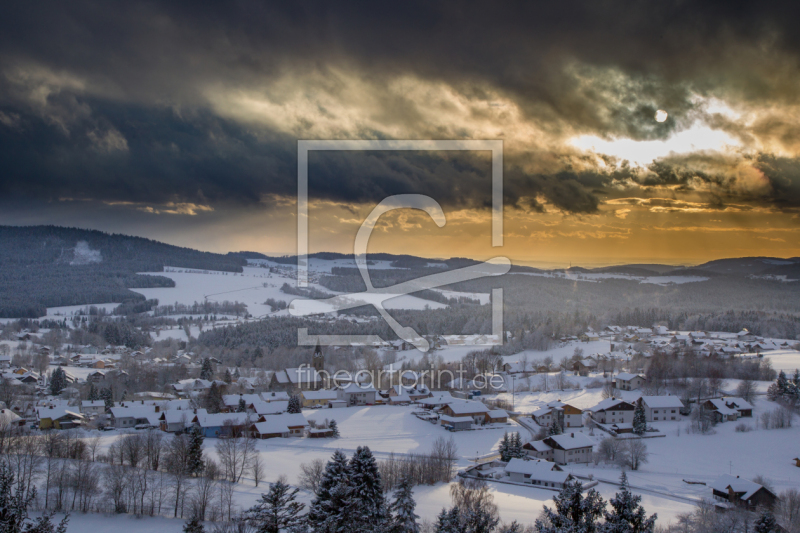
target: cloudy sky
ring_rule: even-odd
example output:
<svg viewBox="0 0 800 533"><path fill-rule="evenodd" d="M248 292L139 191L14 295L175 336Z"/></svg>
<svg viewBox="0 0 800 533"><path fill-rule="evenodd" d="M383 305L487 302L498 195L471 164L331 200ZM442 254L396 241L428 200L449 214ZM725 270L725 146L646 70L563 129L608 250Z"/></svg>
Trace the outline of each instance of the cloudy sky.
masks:
<svg viewBox="0 0 800 533"><path fill-rule="evenodd" d="M485 152L314 152L309 167L311 250L352 251L354 233L376 202L391 194L426 193L442 204L448 223L440 229L421 211L398 211L384 217L371 243L371 251L485 258L499 253L528 264L594 264L653 261L687 263L744 255L800 256L800 34L795 27L800 11L796 4L681 1L473 3L460 2L262 3L11 3L0 21L0 224L57 224L139 235L211 251L251 250L279 254L296 252L297 139L499 139L504 141L505 247L490 247L490 161Z"/></svg>

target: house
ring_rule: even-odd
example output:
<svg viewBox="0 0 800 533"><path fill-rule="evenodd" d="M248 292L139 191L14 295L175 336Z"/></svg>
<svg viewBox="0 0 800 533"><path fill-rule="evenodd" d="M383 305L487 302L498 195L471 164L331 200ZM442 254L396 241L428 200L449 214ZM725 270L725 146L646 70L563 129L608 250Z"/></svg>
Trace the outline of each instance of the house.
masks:
<svg viewBox="0 0 800 533"><path fill-rule="evenodd" d="M256 402L261 402L263 401L258 394L233 394L229 395L223 395L223 402L225 406L225 410L228 412L235 412L239 410L240 400L243 400L245 404L245 409L250 408Z"/></svg>
<svg viewBox="0 0 800 533"><path fill-rule="evenodd" d="M313 367L306 366L302 366L298 368L290 368L276 372L272 375L270 383L270 389L285 392L296 390L316 390L322 387L323 383L322 375Z"/></svg>
<svg viewBox="0 0 800 533"><path fill-rule="evenodd" d="M512 458L505 467L504 470L512 482L530 484L536 486L561 490L572 477L570 473L565 472L556 464L552 462L539 459L533 460L528 460L517 458Z"/></svg>
<svg viewBox="0 0 800 533"><path fill-rule="evenodd" d="M759 484L749 480L739 478L739 476L723 475L709 485L711 487L713 496L716 500L730 503L735 506L740 506L752 511L759 507L773 508L777 498L773 492Z"/></svg>
<svg viewBox="0 0 800 533"><path fill-rule="evenodd" d="M486 414L490 411L486 405L480 402L463 400L449 403L440 409L441 413L450 417L468 417L472 419L474 423L478 424L484 422L486 418Z"/></svg>
<svg viewBox="0 0 800 533"><path fill-rule="evenodd" d="M80 412L85 416L90 416L99 415L105 413L105 402L102 400L96 400L92 401L88 400L81 401Z"/></svg>
<svg viewBox="0 0 800 533"><path fill-rule="evenodd" d="M670 396L642 396L643 406L645 410L646 418L647 422L660 421L681 421L681 416L680 412L684 407L682 402L678 397L669 395Z"/></svg>
<svg viewBox="0 0 800 533"><path fill-rule="evenodd" d="M23 427L25 424L25 419L24 419L9 409L0 409L0 430L4 431L10 428L17 427Z"/></svg>
<svg viewBox="0 0 800 533"><path fill-rule="evenodd" d="M376 402L377 391L372 385L360 385L355 383L351 383L343 386L336 387L337 400L344 401L350 406L363 405L374 405Z"/></svg>
<svg viewBox="0 0 800 533"><path fill-rule="evenodd" d="M277 401L290 401L290 396L287 392L283 391L275 391L273 392L264 392L260 394L261 399L266 402Z"/></svg>
<svg viewBox="0 0 800 533"><path fill-rule="evenodd" d="M603 424L622 423L632 424L635 408L634 404L612 397L603 400L593 407L588 410L591 414L595 422Z"/></svg>
<svg viewBox="0 0 800 533"><path fill-rule="evenodd" d="M439 424L444 427L454 430L468 430L472 428L473 419L469 417L455 417L442 414L439 418Z"/></svg>
<svg viewBox="0 0 800 533"><path fill-rule="evenodd" d="M234 435L240 435L245 429L249 427L252 415L248 413L218 413L214 414L202 413L199 410L191 422L199 427L204 437L213 438L228 437Z"/></svg>
<svg viewBox="0 0 800 533"><path fill-rule="evenodd" d="M264 402L259 400L249 406L248 411L260 416L275 415L287 412L288 410L289 402L287 401Z"/></svg>
<svg viewBox="0 0 800 533"><path fill-rule="evenodd" d="M455 399L448 391L436 391L435 395L428 398L424 398L415 402L419 405L427 409L440 408L454 401Z"/></svg>
<svg viewBox="0 0 800 533"><path fill-rule="evenodd" d="M109 420L110 424L119 429L124 428L134 428L135 426L144 424L159 427L160 425L160 415L158 406L141 403L110 408L109 413Z"/></svg>
<svg viewBox="0 0 800 533"><path fill-rule="evenodd" d="M596 360L590 357L575 362L572 367L572 369L575 373L582 374L587 374L590 372L596 371L598 364Z"/></svg>
<svg viewBox="0 0 800 533"><path fill-rule="evenodd" d="M79 426L84 422L84 418L75 408L67 406L58 406L54 407L43 407L37 408L37 415L39 422L39 429L71 429Z"/></svg>
<svg viewBox="0 0 800 533"><path fill-rule="evenodd" d="M620 372L615 378L614 385L616 389L627 391L638 390L644 385L646 381L645 377L639 374L629 374L631 373Z"/></svg>
<svg viewBox="0 0 800 533"><path fill-rule="evenodd" d="M703 403L703 407L713 412L717 422L730 421L735 421L741 417L752 417L753 406L748 402L741 398L731 397L721 397L723 398L710 399Z"/></svg>
<svg viewBox="0 0 800 533"><path fill-rule="evenodd" d="M327 390L324 389L316 391L302 391L300 395L302 406L306 408L315 407L328 407L329 401L337 399L337 391L333 390Z"/></svg>
<svg viewBox="0 0 800 533"><path fill-rule="evenodd" d="M559 464L578 463L589 463L592 457L593 441L588 437L582 433L576 433L573 432L556 435L552 435L542 440L553 449L553 461Z"/></svg>
<svg viewBox="0 0 800 533"><path fill-rule="evenodd" d="M523 445L523 448L528 456L539 459L543 459L549 461L553 461L553 448L542 441L533 441Z"/></svg>
<svg viewBox="0 0 800 533"><path fill-rule="evenodd" d="M309 425L302 414L296 413L292 414L286 413L280 415L264 417L261 421L254 423L249 426L250 435L257 439L280 438L285 438L293 436L302 436Z"/></svg>
<svg viewBox="0 0 800 533"><path fill-rule="evenodd" d="M508 419L508 415L506 411L499 409L495 409L493 410L489 410L485 415L485 423L507 423Z"/></svg>
<svg viewBox="0 0 800 533"><path fill-rule="evenodd" d="M190 425L192 420L197 414L191 410L185 409L170 409L162 412L159 418L159 426L162 431L170 433L182 432ZM203 409L197 411L202 414L207 414L205 410Z"/></svg>
<svg viewBox="0 0 800 533"><path fill-rule="evenodd" d="M557 400L549 403L545 407L538 410L533 413L532 417L536 423L543 427L548 427L556 421L561 428L575 428L583 426L583 410Z"/></svg>

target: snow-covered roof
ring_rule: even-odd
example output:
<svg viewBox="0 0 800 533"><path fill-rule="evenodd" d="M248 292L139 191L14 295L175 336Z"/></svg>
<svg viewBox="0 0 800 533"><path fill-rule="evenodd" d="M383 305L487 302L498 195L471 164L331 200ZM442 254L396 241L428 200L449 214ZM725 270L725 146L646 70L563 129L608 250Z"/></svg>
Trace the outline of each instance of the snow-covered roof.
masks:
<svg viewBox="0 0 800 533"><path fill-rule="evenodd" d="M529 474L531 479L560 483L564 483L569 479L570 474L559 469L554 463L540 459L536 460L526 460L518 458L512 458L505 468L505 472L510 473Z"/></svg>
<svg viewBox="0 0 800 533"><path fill-rule="evenodd" d="M202 414L198 413L196 416L197 423L202 427L223 427L229 420L233 426L241 426L246 424L251 416L247 413L228 413Z"/></svg>
<svg viewBox="0 0 800 533"><path fill-rule="evenodd" d="M485 413L489 412L488 406L480 402L470 401L459 401L446 404L454 414L462 414Z"/></svg>
<svg viewBox="0 0 800 533"><path fill-rule="evenodd" d="M615 379L625 381L629 381L637 377L643 379L645 377L639 374L633 374L625 372L621 372L615 376Z"/></svg>
<svg viewBox="0 0 800 533"><path fill-rule="evenodd" d="M548 407L543 407L533 412L532 415L534 417L542 417L547 415L551 413L552 409Z"/></svg>
<svg viewBox="0 0 800 533"><path fill-rule="evenodd" d="M332 390L327 390L324 389L316 391L302 391L302 395L304 399L311 400L334 400L338 397L336 391Z"/></svg>
<svg viewBox="0 0 800 533"><path fill-rule="evenodd" d="M83 400L81 403L81 407L87 408L90 407L104 407L106 403L102 400L97 400L91 401L87 400Z"/></svg>
<svg viewBox="0 0 800 533"><path fill-rule="evenodd" d="M261 397L257 394L232 394L228 395L223 395L223 400L224 404L228 407L234 407L238 406L240 398L244 400L246 405L249 405L255 402L260 402L262 401Z"/></svg>
<svg viewBox="0 0 800 533"><path fill-rule="evenodd" d="M543 441L532 441L523 446L526 448L530 448L538 452L544 452L551 451L552 447L547 444Z"/></svg>
<svg viewBox="0 0 800 533"><path fill-rule="evenodd" d="M377 392L377 390L371 385L366 386L353 383L348 383L337 388L346 393L362 393Z"/></svg>
<svg viewBox="0 0 800 533"><path fill-rule="evenodd" d="M262 434L279 434L288 433L291 428L307 427L308 423L302 414L297 413L291 414L287 413L279 415L267 417L265 421L256 423L254 425L257 431Z"/></svg>
<svg viewBox="0 0 800 533"><path fill-rule="evenodd" d="M598 412L615 408L619 405L624 404L629 404L631 403L624 400L616 398L606 398L593 407L587 410L593 412Z"/></svg>
<svg viewBox="0 0 800 533"><path fill-rule="evenodd" d="M289 401L281 401L265 402L261 400L257 400L252 404L256 413L260 415L273 415L285 412L288 410Z"/></svg>
<svg viewBox="0 0 800 533"><path fill-rule="evenodd" d="M21 419L21 417L12 411L8 409L0 409L0 426L5 426L13 423Z"/></svg>
<svg viewBox="0 0 800 533"><path fill-rule="evenodd" d="M643 403L650 408L676 408L680 409L684 407L682 401L676 396L642 396Z"/></svg>
<svg viewBox="0 0 800 533"><path fill-rule="evenodd" d="M737 494L742 494L741 499L745 500L749 499L752 495L763 487L759 484L749 480L740 478L736 476L726 474L721 476L711 483L710 484L711 488L720 492L727 493L729 487Z"/></svg>
<svg viewBox="0 0 800 533"><path fill-rule="evenodd" d="M579 433L568 433L551 436L544 440L551 440L564 450L568 450L587 447L591 447L595 444L591 439L582 433L578 432Z"/></svg>
<svg viewBox="0 0 800 533"><path fill-rule="evenodd" d="M508 416L507 412L505 410L499 409L495 409L493 410L489 410L487 414L490 418L507 418Z"/></svg>
<svg viewBox="0 0 800 533"><path fill-rule="evenodd" d="M280 391L276 392L262 392L260 395L262 400L267 402L276 401L287 401L291 398L288 393L284 391Z"/></svg>

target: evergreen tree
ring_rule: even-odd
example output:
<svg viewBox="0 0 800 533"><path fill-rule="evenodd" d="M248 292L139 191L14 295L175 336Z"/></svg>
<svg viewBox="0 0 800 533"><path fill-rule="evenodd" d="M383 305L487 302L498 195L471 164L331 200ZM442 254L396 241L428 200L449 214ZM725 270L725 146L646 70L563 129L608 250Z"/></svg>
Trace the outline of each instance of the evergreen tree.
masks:
<svg viewBox="0 0 800 533"><path fill-rule="evenodd" d="M121 396L120 401L121 402L122 402L126 401L127 397L127 391L128 390L124 389Z"/></svg>
<svg viewBox="0 0 800 533"><path fill-rule="evenodd" d="M437 518L437 522L435 528L435 533L462 533L461 520L459 509L456 505L449 511L443 509Z"/></svg>
<svg viewBox="0 0 800 533"><path fill-rule="evenodd" d="M601 533L653 533L657 515L647 516L644 509L640 504L641 496L635 495L630 492L626 475L624 471L621 476L621 489L609 502L612 510L604 512L605 522L601 528Z"/></svg>
<svg viewBox="0 0 800 533"><path fill-rule="evenodd" d="M557 421L554 421L549 428L548 433L549 436L562 434L562 429L560 425L559 425Z"/></svg>
<svg viewBox="0 0 800 533"><path fill-rule="evenodd" d="M224 404L221 391L214 381L207 392L203 402L205 409L211 414L220 412Z"/></svg>
<svg viewBox="0 0 800 533"><path fill-rule="evenodd" d="M100 399L100 397L96 387L95 387L94 383L91 383L90 386L87 399L89 401L96 401Z"/></svg>
<svg viewBox="0 0 800 533"><path fill-rule="evenodd" d="M347 458L341 451L337 450L333 455L331 460L327 463L314 498L309 508L307 519L310 528L315 531L319 531L328 518L331 512L335 510L332 503L332 490L341 484L346 484L348 479L348 463Z"/></svg>
<svg viewBox="0 0 800 533"><path fill-rule="evenodd" d="M185 522L183 529L183 533L204 533L205 531L204 526L196 516Z"/></svg>
<svg viewBox="0 0 800 533"><path fill-rule="evenodd" d="M113 391L109 388L103 388L100 393L100 397L104 402L105 412L110 414L110 409L114 407L113 395Z"/></svg>
<svg viewBox="0 0 800 533"><path fill-rule="evenodd" d="M200 375L200 379L211 381L213 378L214 373L212 364L209 358L204 358L202 363Z"/></svg>
<svg viewBox="0 0 800 533"><path fill-rule="evenodd" d="M339 438L340 434L338 429L338 425L335 420L331 420L329 423L329 429L332 430L333 434L332 433L333 438Z"/></svg>
<svg viewBox="0 0 800 533"><path fill-rule="evenodd" d="M51 395L56 396L60 395L63 390L66 386L66 377L62 368L59 365L51 374L49 386Z"/></svg>
<svg viewBox="0 0 800 533"><path fill-rule="evenodd" d="M512 436L511 445L511 454L510 454L512 458L522 458L526 455L523 449L522 441L521 436L519 432L515 432Z"/></svg>
<svg viewBox="0 0 800 533"><path fill-rule="evenodd" d="M241 413L246 412L247 407L245 401L243 397L240 397L238 404L237 411Z"/></svg>
<svg viewBox="0 0 800 533"><path fill-rule="evenodd" d="M605 503L601 497L595 490L590 490L585 497L582 493L582 484L578 482L568 482L556 497L554 497L555 510L545 506L544 510L545 520L537 519L534 526L536 533L562 533L567 532L594 533L598 531L597 521L602 515L605 508Z"/></svg>
<svg viewBox="0 0 800 533"><path fill-rule="evenodd" d="M509 436L507 432L505 432L499 447L500 460L504 462L510 461L510 446L511 444Z"/></svg>
<svg viewBox="0 0 800 533"><path fill-rule="evenodd" d="M418 516L415 513L416 502L413 497L413 486L409 478L403 477L400 482L399 486L395 492L394 499L390 506L390 511L392 515L390 533L419 533L419 527L417 523Z"/></svg>
<svg viewBox="0 0 800 533"><path fill-rule="evenodd" d="M482 507L468 510L465 515L461 517L463 526L464 533L492 533L499 522L499 519Z"/></svg>
<svg viewBox="0 0 800 533"><path fill-rule="evenodd" d="M292 531L300 525L302 519L299 515L305 505L296 501L296 496L300 489L290 487L280 479L272 484L268 493L262 495L257 504L246 511L247 520L255 527L258 533L278 533L282 531Z"/></svg>
<svg viewBox="0 0 800 533"><path fill-rule="evenodd" d="M226 383L230 384L233 380L233 376L231 375L230 370L226 368L225 373L223 379Z"/></svg>
<svg viewBox="0 0 800 533"><path fill-rule="evenodd" d="M288 404L287 413L301 413L302 410L299 398L296 394L290 397Z"/></svg>
<svg viewBox="0 0 800 533"><path fill-rule="evenodd" d="M768 509L762 510L754 524L754 533L778 533L782 531L777 522L772 512Z"/></svg>
<svg viewBox="0 0 800 533"><path fill-rule="evenodd" d="M633 421L633 433L637 435L642 435L646 432L647 426L646 416L642 398L639 398L636 404Z"/></svg>
<svg viewBox="0 0 800 533"><path fill-rule="evenodd" d="M187 468L190 474L197 475L203 471L204 467L203 447L204 437L201 430L198 426L194 425L189 430L190 441L187 456Z"/></svg>
<svg viewBox="0 0 800 533"><path fill-rule="evenodd" d="M381 484L381 478L376 461L369 448L365 446L357 448L348 465L349 484L352 488L350 497L353 501L351 520L355 531L371 532L382 529L386 524L388 517L385 500Z"/></svg>
<svg viewBox="0 0 800 533"><path fill-rule="evenodd" d="M65 533L69 518L69 514L57 525L51 522L52 514L44 514L35 520L28 517L28 509L37 497L35 488L26 492L25 487L15 483L15 476L9 464L0 461L0 532L5 533Z"/></svg>
<svg viewBox="0 0 800 533"><path fill-rule="evenodd" d="M523 533L523 528L516 520L511 522L511 523L507 525L502 527L499 531L499 533Z"/></svg>

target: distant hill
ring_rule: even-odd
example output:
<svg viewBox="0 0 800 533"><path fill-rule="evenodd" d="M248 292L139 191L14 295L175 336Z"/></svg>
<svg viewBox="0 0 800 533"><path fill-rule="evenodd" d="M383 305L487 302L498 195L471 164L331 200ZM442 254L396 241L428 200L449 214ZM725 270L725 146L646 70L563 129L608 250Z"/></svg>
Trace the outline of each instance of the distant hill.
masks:
<svg viewBox="0 0 800 533"><path fill-rule="evenodd" d="M47 307L144 300L143 296L128 289L135 288L174 286L174 281L163 276L138 275L137 272L162 272L165 266L235 272L241 272L246 260L241 257L210 253L174 246L143 238L111 234L93 230L47 226L16 227L12 226L0 226L0 317L36 317L44 315Z"/></svg>
<svg viewBox="0 0 800 533"><path fill-rule="evenodd" d="M800 264L800 260L796 258L753 257L747 257L743 258L730 258L711 261L692 268L703 270L707 270L724 274L755 275L761 275L766 271L772 269Z"/></svg>

